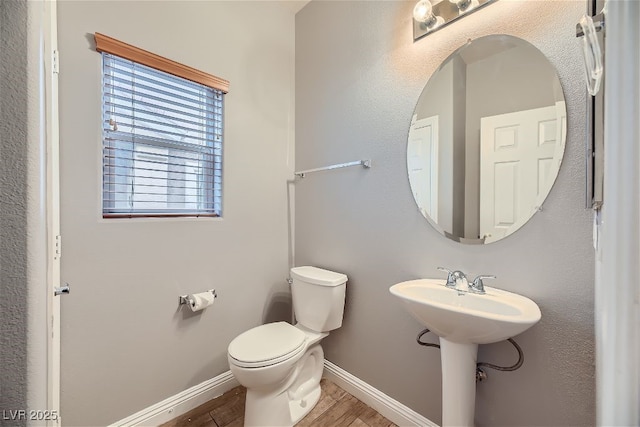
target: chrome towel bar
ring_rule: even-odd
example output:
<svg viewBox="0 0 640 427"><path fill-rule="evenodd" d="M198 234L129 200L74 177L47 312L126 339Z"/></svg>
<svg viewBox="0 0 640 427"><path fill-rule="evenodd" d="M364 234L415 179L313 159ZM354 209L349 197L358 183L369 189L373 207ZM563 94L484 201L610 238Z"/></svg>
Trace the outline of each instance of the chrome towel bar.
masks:
<svg viewBox="0 0 640 427"><path fill-rule="evenodd" d="M362 160L332 165L318 168L310 169L302 171L295 172L295 175L301 178L304 178L306 174L311 173L336 169L354 166L362 166L365 168L371 168L371 158Z"/></svg>

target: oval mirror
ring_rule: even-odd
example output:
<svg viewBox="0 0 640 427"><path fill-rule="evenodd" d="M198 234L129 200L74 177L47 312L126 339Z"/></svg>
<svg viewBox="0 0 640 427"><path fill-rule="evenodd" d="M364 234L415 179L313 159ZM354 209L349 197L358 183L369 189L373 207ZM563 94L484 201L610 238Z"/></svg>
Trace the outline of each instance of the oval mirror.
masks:
<svg viewBox="0 0 640 427"><path fill-rule="evenodd" d="M485 244L499 240L517 231L540 209L557 176L564 152L566 132L566 109L561 84L554 68L538 49L524 40L509 35L491 35L471 41L448 57L430 78L420 96L411 121L407 147L407 166L410 185L419 210L438 231L451 239L465 243Z"/></svg>

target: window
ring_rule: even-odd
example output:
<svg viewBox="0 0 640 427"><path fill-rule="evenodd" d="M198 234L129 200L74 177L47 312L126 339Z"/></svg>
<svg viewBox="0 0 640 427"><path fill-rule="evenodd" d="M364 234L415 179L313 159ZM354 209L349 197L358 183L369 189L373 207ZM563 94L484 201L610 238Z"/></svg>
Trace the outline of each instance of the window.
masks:
<svg viewBox="0 0 640 427"><path fill-rule="evenodd" d="M140 62L102 51L103 67L103 217L176 216L221 216L222 201L223 97L226 91L186 79L146 65Z"/></svg>

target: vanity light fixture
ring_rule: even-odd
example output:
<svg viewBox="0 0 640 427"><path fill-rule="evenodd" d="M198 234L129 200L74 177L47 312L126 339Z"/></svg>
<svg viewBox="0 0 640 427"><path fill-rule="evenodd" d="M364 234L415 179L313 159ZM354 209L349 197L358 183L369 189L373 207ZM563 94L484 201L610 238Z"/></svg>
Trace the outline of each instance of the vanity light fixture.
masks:
<svg viewBox="0 0 640 427"><path fill-rule="evenodd" d="M455 4L458 9L458 14L461 15L470 11L474 9L479 6L479 1L477 0L449 0L449 2Z"/></svg>
<svg viewBox="0 0 640 427"><path fill-rule="evenodd" d="M446 22L444 20L441 16L436 16L433 12L433 7L430 0L419 0L416 4L413 10L413 16L414 20L422 24L427 32L433 30Z"/></svg>
<svg viewBox="0 0 640 427"><path fill-rule="evenodd" d="M458 19L482 9L483 7L496 1L497 0L419 0L415 5L413 11L413 37L415 41L442 28Z"/></svg>

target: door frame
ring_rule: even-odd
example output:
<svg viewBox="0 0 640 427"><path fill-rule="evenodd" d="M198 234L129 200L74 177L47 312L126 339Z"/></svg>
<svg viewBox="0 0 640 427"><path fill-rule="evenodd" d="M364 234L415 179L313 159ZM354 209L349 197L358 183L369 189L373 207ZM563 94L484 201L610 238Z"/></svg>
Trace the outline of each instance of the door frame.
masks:
<svg viewBox="0 0 640 427"><path fill-rule="evenodd" d="M55 288L60 287L60 267L61 247L60 224L60 191L59 126L58 91L59 58L57 40L57 5L56 0L50 0L44 3L44 12L45 16L43 20L44 91L46 163L46 206L47 228L47 279L46 283L47 309L47 409L58 416L47 420L47 426L61 426L60 406L60 297L54 295Z"/></svg>
<svg viewBox="0 0 640 427"><path fill-rule="evenodd" d="M640 293L639 277L640 239L640 128L637 121L640 108L640 51L636 48L640 42L640 1L609 1L606 19L605 55L604 164L604 185L602 209L595 219L596 224L595 299L596 383L596 403L597 425L638 425L640 421L640 368L637 363L640 358L640 308L637 303Z"/></svg>

